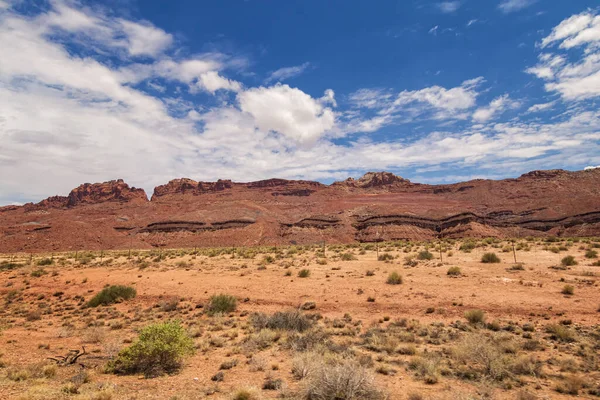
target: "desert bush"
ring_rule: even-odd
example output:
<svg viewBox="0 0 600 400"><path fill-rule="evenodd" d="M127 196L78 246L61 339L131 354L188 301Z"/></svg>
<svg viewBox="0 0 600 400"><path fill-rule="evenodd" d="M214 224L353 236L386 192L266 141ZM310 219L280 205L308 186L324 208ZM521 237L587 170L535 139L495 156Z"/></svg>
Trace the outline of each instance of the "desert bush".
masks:
<svg viewBox="0 0 600 400"><path fill-rule="evenodd" d="M44 268L40 268L33 271L32 271L30 275L33 277L40 277L47 274L48 272L43 269Z"/></svg>
<svg viewBox="0 0 600 400"><path fill-rule="evenodd" d="M433 254L426 250L424 251L419 252L417 258L420 260L429 260L433 259Z"/></svg>
<svg viewBox="0 0 600 400"><path fill-rule="evenodd" d="M194 342L186 333L184 329L177 320L163 323L153 324L142 329L137 340L130 346L120 351L116 358L108 363L108 371L117 374L136 374L141 373L148 378L176 372L181 368L184 358L194 353Z"/></svg>
<svg viewBox="0 0 600 400"><path fill-rule="evenodd" d="M378 257L378 261L391 261L395 258L394 257L392 254L385 252L387 253L380 254Z"/></svg>
<svg viewBox="0 0 600 400"><path fill-rule="evenodd" d="M561 291L562 294L567 295L573 295L575 290L574 286L570 285L567 284L566 286L565 284Z"/></svg>
<svg viewBox="0 0 600 400"><path fill-rule="evenodd" d="M358 259L351 253L342 253L340 257L342 261L350 261Z"/></svg>
<svg viewBox="0 0 600 400"><path fill-rule="evenodd" d="M589 259L593 259L598 257L598 255L597 251L589 249L589 250L586 251L585 256L585 257Z"/></svg>
<svg viewBox="0 0 600 400"><path fill-rule="evenodd" d="M303 332L312 327L313 322L298 310L292 310L294 311L277 312L270 316L260 313L252 314L250 320L255 329L264 329L281 330Z"/></svg>
<svg viewBox="0 0 600 400"><path fill-rule="evenodd" d="M298 277L301 278L306 278L310 276L310 270L308 269L303 269L298 272Z"/></svg>
<svg viewBox="0 0 600 400"><path fill-rule="evenodd" d="M546 327L546 332L550 334L550 339L565 342L576 342L576 336L574 332L569 328L563 325L557 324L553 324Z"/></svg>
<svg viewBox="0 0 600 400"><path fill-rule="evenodd" d="M385 395L376 385L373 375L364 367L360 365L357 361L349 359L338 359L328 360L324 357L315 357L312 361L312 365L307 366L307 372L304 383L301 387L300 392L300 398L307 400L333 400L337 399L352 400L377 400L384 399Z"/></svg>
<svg viewBox="0 0 600 400"><path fill-rule="evenodd" d="M461 274L461 269L457 266L453 266L455 267L450 267L447 272L447 275L450 276L460 276Z"/></svg>
<svg viewBox="0 0 600 400"><path fill-rule="evenodd" d="M422 380L427 384L434 384L438 382L440 373L440 359L438 355L432 354L427 354L423 356L413 357L410 361L408 367L415 372L416 377Z"/></svg>
<svg viewBox="0 0 600 400"><path fill-rule="evenodd" d="M556 386L555 390L560 393L572 395L578 395L584 386L584 381L582 377L575 375L570 375L561 382Z"/></svg>
<svg viewBox="0 0 600 400"><path fill-rule="evenodd" d="M501 261L499 257L494 253L485 253L482 257L481 262L484 263L500 263Z"/></svg>
<svg viewBox="0 0 600 400"><path fill-rule="evenodd" d="M475 250L476 245L475 243L471 241L467 241L467 242L462 243L459 248L459 250L464 252L466 253L470 253L474 248Z"/></svg>
<svg viewBox="0 0 600 400"><path fill-rule="evenodd" d="M241 388L243 389L239 389L234 392L231 398L233 400L259 400L262 398L261 397L257 390L253 388Z"/></svg>
<svg viewBox="0 0 600 400"><path fill-rule="evenodd" d="M135 297L137 293L135 289L131 287L127 286L118 285L114 285L105 288L100 292L93 297L87 304L88 307L97 307L101 305L108 305L113 304L119 302L123 300L128 300Z"/></svg>
<svg viewBox="0 0 600 400"><path fill-rule="evenodd" d="M403 279L401 275L400 275L396 272L391 272L386 281L387 284L394 285L398 285L403 283Z"/></svg>
<svg viewBox="0 0 600 400"><path fill-rule="evenodd" d="M564 267L577 265L577 262L573 256L569 255L568 255L561 260L561 263Z"/></svg>
<svg viewBox="0 0 600 400"><path fill-rule="evenodd" d="M213 315L221 313L227 313L234 312L237 308L237 299L233 296L225 294L220 294L211 296L207 308L207 312L209 315Z"/></svg>
<svg viewBox="0 0 600 400"><path fill-rule="evenodd" d="M512 361L512 357L506 354L496 342L489 338L479 335L471 334L464 337L458 345L453 350L452 354L454 359L461 364L461 376L472 379L483 377L497 381L503 380L511 375Z"/></svg>
<svg viewBox="0 0 600 400"><path fill-rule="evenodd" d="M44 258L38 261L37 260L37 265L40 266L45 266L52 265L54 262L55 261L51 258Z"/></svg>
<svg viewBox="0 0 600 400"><path fill-rule="evenodd" d="M483 323L485 320L485 315L484 311L476 309L477 310L471 310L467 311L464 315L467 320L472 324L476 324Z"/></svg>

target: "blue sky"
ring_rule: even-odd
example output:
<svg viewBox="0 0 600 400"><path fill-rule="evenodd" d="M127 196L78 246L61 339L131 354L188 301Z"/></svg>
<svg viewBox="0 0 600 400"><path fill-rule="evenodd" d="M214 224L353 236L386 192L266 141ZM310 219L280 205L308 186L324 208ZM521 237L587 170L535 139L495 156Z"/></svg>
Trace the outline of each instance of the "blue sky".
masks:
<svg viewBox="0 0 600 400"><path fill-rule="evenodd" d="M534 169L564 168L574 170L600 165L600 10L595 1L571 0L347 1L142 1L0 0L0 185L0 204L21 203L67 192L78 184L121 178L150 192L154 186L182 176L205 181L221 178L245 181L274 177L312 179L328 183L373 170L388 170L417 182L444 183L472 179L513 177Z"/></svg>

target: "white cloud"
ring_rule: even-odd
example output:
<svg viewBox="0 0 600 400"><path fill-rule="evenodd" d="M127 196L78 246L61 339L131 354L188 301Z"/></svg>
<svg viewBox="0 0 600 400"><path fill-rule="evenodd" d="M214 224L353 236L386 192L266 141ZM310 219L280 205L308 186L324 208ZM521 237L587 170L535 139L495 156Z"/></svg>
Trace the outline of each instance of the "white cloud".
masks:
<svg viewBox="0 0 600 400"><path fill-rule="evenodd" d="M545 81L546 90L560 93L564 100L582 100L600 96L600 15L591 11L587 11L567 18L555 27L549 35L542 39L540 47L546 50L540 55L538 64L525 71ZM575 47L583 47L583 57L577 59L572 52L560 51L574 48Z"/></svg>
<svg viewBox="0 0 600 400"><path fill-rule="evenodd" d="M198 81L196 85L200 88L202 88L213 94L218 90L228 90L237 92L241 90L242 87L240 83L223 77L219 75L216 71L210 71L200 75Z"/></svg>
<svg viewBox="0 0 600 400"><path fill-rule="evenodd" d="M473 88L468 86L462 86L448 89L438 86L431 87L414 91L404 91L400 93L394 103L396 105L403 105L415 102L427 103L435 108L450 110L468 109L475 105L475 101L477 94Z"/></svg>
<svg viewBox="0 0 600 400"><path fill-rule="evenodd" d="M452 13L458 10L461 6L462 5L460 1L446 1L438 3L437 2L437 6L441 12L446 13Z"/></svg>
<svg viewBox="0 0 600 400"><path fill-rule="evenodd" d="M480 123L486 122L492 119L498 115L508 110L517 108L521 105L518 101L511 100L507 94L506 94L492 100L488 106L478 108L473 114L473 120Z"/></svg>
<svg viewBox="0 0 600 400"><path fill-rule="evenodd" d="M466 26L469 27L474 24L478 22L478 19L472 19L470 20L469 20Z"/></svg>
<svg viewBox="0 0 600 400"><path fill-rule="evenodd" d="M437 25L433 27L427 32L430 34L437 35L437 31L439 27L438 25Z"/></svg>
<svg viewBox="0 0 600 400"><path fill-rule="evenodd" d="M557 102L553 101L551 102L536 104L528 108L527 112L530 113L534 113L543 111L547 111L555 106Z"/></svg>
<svg viewBox="0 0 600 400"><path fill-rule="evenodd" d="M297 76L301 74L310 66L310 62L306 62L297 66L287 67L281 68L277 70L272 72L269 77L265 81L266 83L275 82L280 82Z"/></svg>
<svg viewBox="0 0 600 400"><path fill-rule="evenodd" d="M388 105L390 100L393 95L389 91L382 89L373 89L363 88L351 94L349 97L350 102L356 107L373 109L382 108Z"/></svg>
<svg viewBox="0 0 600 400"><path fill-rule="evenodd" d="M583 13L571 16L571 17L564 20L552 30L551 34L542 40L541 46L545 47L553 43L567 39L566 42L571 44L582 39L574 40L577 38L581 38L581 34L587 31L592 27L595 17L591 12L583 12Z"/></svg>
<svg viewBox="0 0 600 400"><path fill-rule="evenodd" d="M312 144L328 131L334 127L335 117L333 111L329 108L323 107L320 102L300 90L284 84L278 84L271 87L252 88L237 95L241 110L248 113L254 117L257 128L266 131L275 131L301 144Z"/></svg>
<svg viewBox="0 0 600 400"><path fill-rule="evenodd" d="M162 30L155 27L149 23L137 23L121 19L119 21L127 37L129 43L128 50L131 55L136 56L141 55L156 56L172 45L173 37Z"/></svg>
<svg viewBox="0 0 600 400"><path fill-rule="evenodd" d="M600 169L600 166L588 166L583 169L585 170L589 170Z"/></svg>
<svg viewBox="0 0 600 400"><path fill-rule="evenodd" d="M538 0L503 0L497 7L504 13L508 13L515 12L528 7L536 3Z"/></svg>

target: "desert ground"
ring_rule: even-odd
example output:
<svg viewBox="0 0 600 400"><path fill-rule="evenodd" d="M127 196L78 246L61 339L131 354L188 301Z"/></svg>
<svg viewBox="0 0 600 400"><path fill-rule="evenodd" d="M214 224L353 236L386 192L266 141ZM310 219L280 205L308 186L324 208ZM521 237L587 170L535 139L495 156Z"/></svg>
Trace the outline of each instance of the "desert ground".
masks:
<svg viewBox="0 0 600 400"><path fill-rule="evenodd" d="M600 271L598 238L523 238L515 240L482 239L342 245L106 251L35 254L7 254L0 256L0 399L260 399L279 398L321 400L386 399L541 399L596 398L600 395ZM127 348L141 341L137 338L144 327L172 322L192 346L168 372L154 362L126 372L115 367ZM116 284L135 289L135 296L123 296L108 304L92 305L94 296ZM82 351L86 352L73 361L71 350Z"/></svg>

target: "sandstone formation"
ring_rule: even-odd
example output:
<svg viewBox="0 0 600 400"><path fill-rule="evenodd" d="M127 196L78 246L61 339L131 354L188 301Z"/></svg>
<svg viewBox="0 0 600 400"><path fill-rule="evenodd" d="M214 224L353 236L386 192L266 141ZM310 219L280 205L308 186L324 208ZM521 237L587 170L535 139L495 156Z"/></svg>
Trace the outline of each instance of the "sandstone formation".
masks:
<svg viewBox="0 0 600 400"><path fill-rule="evenodd" d="M365 242L373 241L497 236L508 237L545 236L549 235L588 236L600 235L600 169L572 172L563 170L533 171L517 178L497 181L481 179L448 185L428 185L415 183L387 172L370 172L358 179L351 179L326 185L313 181L273 179L243 183L222 180L207 182L181 178L155 188L152 199L148 200L143 190L130 187L122 180L80 185L67 196L54 196L35 204L0 207L0 252L21 252L99 249L216 246L248 246L259 245Z"/></svg>

